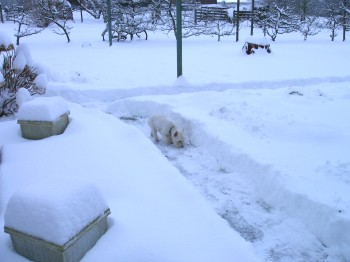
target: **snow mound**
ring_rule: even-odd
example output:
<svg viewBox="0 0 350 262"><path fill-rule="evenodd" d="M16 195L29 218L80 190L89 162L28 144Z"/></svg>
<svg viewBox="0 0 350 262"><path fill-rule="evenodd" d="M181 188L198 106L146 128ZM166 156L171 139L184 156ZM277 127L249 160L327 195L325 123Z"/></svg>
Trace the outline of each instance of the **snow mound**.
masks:
<svg viewBox="0 0 350 262"><path fill-rule="evenodd" d="M20 44L16 49L16 57L18 53L22 53L25 59L26 65L31 66L33 65L33 61L28 45L24 43Z"/></svg>
<svg viewBox="0 0 350 262"><path fill-rule="evenodd" d="M260 45L270 45L270 40L265 37L258 37L254 36L250 36L246 38L246 42L251 43L252 43Z"/></svg>
<svg viewBox="0 0 350 262"><path fill-rule="evenodd" d="M23 88L21 88L17 91L16 96L16 102L19 107L21 107L24 103L29 101L31 100L31 96L28 90L29 89Z"/></svg>
<svg viewBox="0 0 350 262"><path fill-rule="evenodd" d="M54 121L58 119L62 115L69 112L69 109L64 100L60 97L39 97L34 99L23 104L20 108L18 114L18 120L35 121Z"/></svg>
<svg viewBox="0 0 350 262"><path fill-rule="evenodd" d="M12 49L14 49L14 46L9 36L4 32L0 31L0 50L2 51Z"/></svg>
<svg viewBox="0 0 350 262"><path fill-rule="evenodd" d="M48 83L48 79L46 74L38 74L34 81L36 86L40 89L45 90L47 89Z"/></svg>
<svg viewBox="0 0 350 262"><path fill-rule="evenodd" d="M55 179L45 180L32 184L26 188L17 192L10 198L5 213L5 226L16 230L45 240L58 245L63 245L99 216L103 214L108 207L99 190L94 186L84 181L68 178L70 179Z"/></svg>
<svg viewBox="0 0 350 262"><path fill-rule="evenodd" d="M22 51L18 51L15 56L13 60L13 69L15 69L19 71L19 72L23 70L25 67L27 63L26 60L24 53Z"/></svg>

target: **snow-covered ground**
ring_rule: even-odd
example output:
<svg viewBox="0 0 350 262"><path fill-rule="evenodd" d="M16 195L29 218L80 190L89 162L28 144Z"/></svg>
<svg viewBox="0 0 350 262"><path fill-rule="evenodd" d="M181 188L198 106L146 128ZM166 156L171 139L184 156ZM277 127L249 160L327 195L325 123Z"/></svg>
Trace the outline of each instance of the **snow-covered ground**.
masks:
<svg viewBox="0 0 350 262"><path fill-rule="evenodd" d="M46 66L49 70L50 80L46 96L61 96L66 99L70 112L70 124L63 135L38 141L29 141L21 138L17 117L0 119L0 144L2 148L0 161L0 226L4 224L4 215L7 203L13 193L30 184L45 178L73 176L93 182L102 192L112 213L109 217L110 228L93 249L84 257L83 261L251 261L254 255L263 261L350 261L350 135L348 131L350 127L350 50L348 42L331 41L326 31L304 42L299 34L280 35L271 45L272 53L259 52L249 56L242 51L244 40L249 35L249 28L242 30L239 43L235 43L235 37L225 37L218 43L215 38L197 37L183 40L183 77L176 79L176 42L173 35L149 34L149 40L136 39L132 41L116 42L110 48L100 35L104 28L101 21L85 19L85 23L75 22L70 43L49 31L21 40L29 46L34 60ZM150 138L147 118L155 114L167 114L185 133L186 145L182 150L161 143L155 145ZM8 234L0 233L0 261L27 261L14 252ZM7 23L0 28L12 36L14 31L12 23Z"/></svg>

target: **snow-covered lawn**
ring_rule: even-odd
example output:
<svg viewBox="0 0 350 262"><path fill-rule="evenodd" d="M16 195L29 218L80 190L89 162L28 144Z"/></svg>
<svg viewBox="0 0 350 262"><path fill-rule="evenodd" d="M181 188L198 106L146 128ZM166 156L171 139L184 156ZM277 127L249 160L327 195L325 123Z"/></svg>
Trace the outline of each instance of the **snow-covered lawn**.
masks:
<svg viewBox="0 0 350 262"><path fill-rule="evenodd" d="M197 37L183 40L183 77L176 79L176 42L173 35L149 34L149 40L136 39L132 41L116 42L110 48L100 35L104 28L102 21L84 19L85 23L75 22L71 36L72 42L67 44L64 39L48 31L21 41L30 47L33 59L49 68L50 81L46 96L62 96L70 109L70 122L64 134L37 141L21 139L17 116L0 120L0 202L0 227L4 226L4 215L7 203L13 193L35 182L48 178L77 177L91 182L100 189L112 213L108 219L110 228L93 249L84 257L82 261L182 261L254 261L254 256L263 261L350 261L350 132L350 48L348 42L331 41L326 31L304 42L299 34L281 35L271 45L272 53L259 52L249 56L242 51L244 40L249 35L249 28L241 30L241 41L235 42L235 37L225 37L218 43L215 38ZM185 133L186 145L182 150L160 143L155 146L149 135L148 117L155 114L165 114L172 118ZM0 233L0 261L27 261L14 252L8 234ZM13 23L6 23L0 27L9 35L13 36Z"/></svg>

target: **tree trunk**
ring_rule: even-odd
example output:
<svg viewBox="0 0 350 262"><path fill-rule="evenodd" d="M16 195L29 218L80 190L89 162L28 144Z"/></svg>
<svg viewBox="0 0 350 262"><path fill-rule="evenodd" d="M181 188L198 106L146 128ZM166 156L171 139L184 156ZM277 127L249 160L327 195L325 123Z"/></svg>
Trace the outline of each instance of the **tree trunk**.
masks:
<svg viewBox="0 0 350 262"><path fill-rule="evenodd" d="M64 26L59 23L55 21L53 21L57 26L61 28L66 36L68 44L69 42L70 44L70 40L69 33Z"/></svg>
<svg viewBox="0 0 350 262"><path fill-rule="evenodd" d="M18 27L16 39L16 45L18 46L20 43L20 32L22 24L20 23L19 22Z"/></svg>

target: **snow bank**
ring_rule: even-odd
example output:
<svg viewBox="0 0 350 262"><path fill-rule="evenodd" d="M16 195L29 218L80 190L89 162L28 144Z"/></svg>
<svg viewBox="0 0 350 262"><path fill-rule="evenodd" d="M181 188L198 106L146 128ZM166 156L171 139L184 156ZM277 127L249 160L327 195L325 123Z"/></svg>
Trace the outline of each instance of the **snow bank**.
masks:
<svg viewBox="0 0 350 262"><path fill-rule="evenodd" d="M5 213L5 226L58 245L63 245L67 242L95 219L104 213L108 207L99 190L91 184L81 180L66 178L60 179L49 179L34 183L14 194L9 201Z"/></svg>
<svg viewBox="0 0 350 262"><path fill-rule="evenodd" d="M34 99L23 104L19 109L18 116L18 120L35 121L55 121L62 115L69 112L69 108L65 102L61 97L39 97Z"/></svg>

